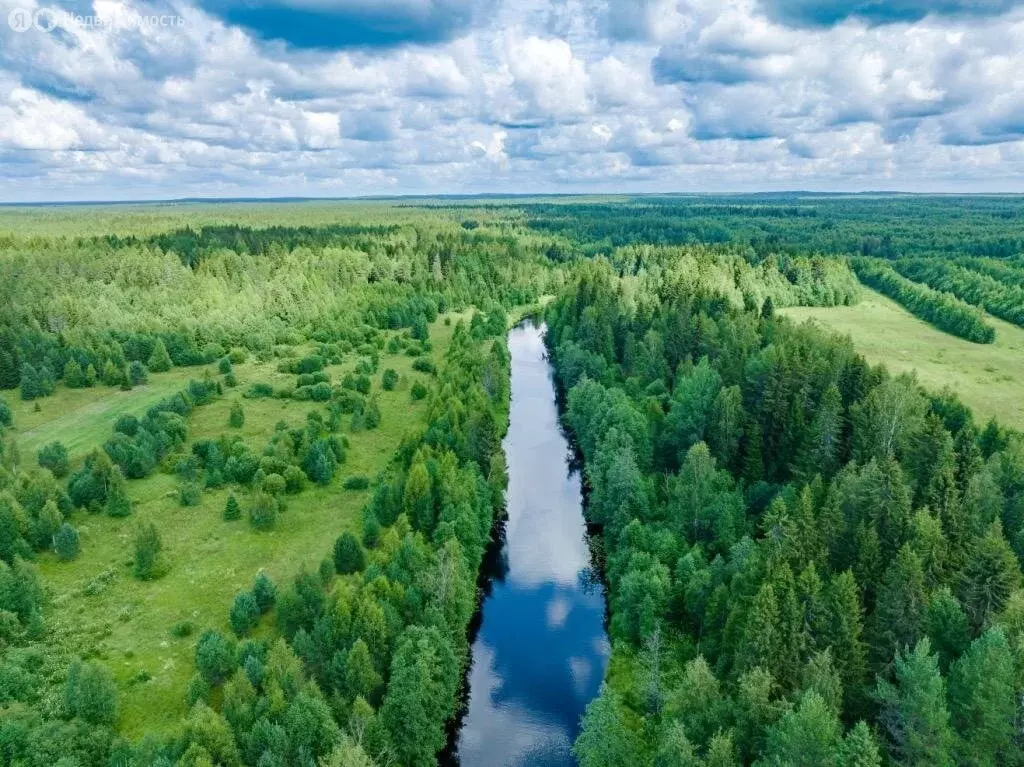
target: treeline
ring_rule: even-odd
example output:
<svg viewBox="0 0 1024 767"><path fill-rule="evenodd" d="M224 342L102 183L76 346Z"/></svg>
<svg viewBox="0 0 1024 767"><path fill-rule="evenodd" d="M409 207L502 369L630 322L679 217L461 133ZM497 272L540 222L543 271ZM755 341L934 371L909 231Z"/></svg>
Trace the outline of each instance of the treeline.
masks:
<svg viewBox="0 0 1024 767"><path fill-rule="evenodd" d="M1006 284L991 276L966 269L949 261L913 259L894 262L894 267L903 275L913 280L924 283L938 290L946 291L973 305L983 308L991 314L1016 325L1024 327L1024 288L1010 284Z"/></svg>
<svg viewBox="0 0 1024 767"><path fill-rule="evenodd" d="M646 245L633 245L615 250L608 259L620 275L658 275L671 290L689 290L697 286L709 286L738 305L761 308L768 298L775 307L852 305L860 299L860 286L844 260L820 257L784 256L759 259L752 250L732 247L691 246L685 247L657 247Z"/></svg>
<svg viewBox="0 0 1024 767"><path fill-rule="evenodd" d="M913 257L957 258L966 254L974 257L1009 258L1024 254L1024 202L1012 196L998 197L860 196L808 194L757 194L720 197L710 195L646 196L615 200L538 202L519 205L529 226L540 232L561 235L573 243L574 251L587 255L610 255L615 248L641 243L663 245L722 244L751 248L762 258L775 254L806 255L823 254L888 258Z"/></svg>
<svg viewBox="0 0 1024 767"><path fill-rule="evenodd" d="M943 292L905 277L886 262L872 259L854 258L851 262L854 270L862 282L892 298L918 317L949 333L976 343L992 343L995 339L995 329L986 323L980 311L959 298L953 292Z"/></svg>
<svg viewBox="0 0 1024 767"><path fill-rule="evenodd" d="M575 751L584 767L630 765L740 765L1020 764L1024 752L1016 724L1021 691L1024 597L1019 559L1024 552L1024 437L990 424L981 430L954 396L930 397L911 379L870 367L847 340L732 305L713 291L638 290L636 279L618 277L605 263L578 266L575 281L547 311L548 339L567 398L566 419L583 454L590 493L586 513L602 530L610 603L613 656L608 686L588 710Z"/></svg>
<svg viewBox="0 0 1024 767"><path fill-rule="evenodd" d="M961 258L954 261L958 266L986 275L1006 285L1024 288L1024 269L1019 261L1007 260L999 260L987 258Z"/></svg>
<svg viewBox="0 0 1024 767"><path fill-rule="evenodd" d="M0 389L21 388L25 399L47 396L61 380L71 386L130 386L167 367L213 363L235 348L265 353L277 344L296 344L308 339L324 343L354 343L362 328L404 328L430 321L437 313L472 305L484 308L530 303L548 289L552 272L546 253L549 242L538 236L515 236L498 229L480 227L470 231L449 220L424 218L414 226L232 227L195 228L147 238L117 237L69 240L53 239L6 243L0 251Z"/></svg>

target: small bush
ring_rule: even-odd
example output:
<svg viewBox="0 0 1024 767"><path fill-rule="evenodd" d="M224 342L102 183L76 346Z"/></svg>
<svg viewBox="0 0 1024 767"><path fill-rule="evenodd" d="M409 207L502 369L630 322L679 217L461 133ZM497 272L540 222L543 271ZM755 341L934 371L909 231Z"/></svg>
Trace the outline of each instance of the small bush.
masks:
<svg viewBox="0 0 1024 767"><path fill-rule="evenodd" d="M229 416L229 426L232 428L241 428L245 422L245 414L244 409L240 403L236 401L231 405Z"/></svg>
<svg viewBox="0 0 1024 767"><path fill-rule="evenodd" d="M149 523L140 525L136 533L135 539L134 576L140 580L151 580L157 578L161 573L160 555L162 548L162 543L160 535L155 525Z"/></svg>
<svg viewBox="0 0 1024 767"><path fill-rule="evenodd" d="M121 433L133 438L137 435L140 423L136 416L128 414L124 414L119 417L115 423L114 428L115 432Z"/></svg>
<svg viewBox="0 0 1024 767"><path fill-rule="evenodd" d="M289 465L285 470L284 474L285 486L284 491L289 494L295 494L299 493L304 489L306 482L306 476L302 469L295 465Z"/></svg>
<svg viewBox="0 0 1024 767"><path fill-rule="evenodd" d="M424 399L428 393L428 389L421 381L417 381L411 386L410 394L412 401L418 401Z"/></svg>
<svg viewBox="0 0 1024 767"><path fill-rule="evenodd" d="M179 487L179 504L184 507L193 507L198 506L201 502L202 492L201 487L197 481L192 480L182 481Z"/></svg>
<svg viewBox="0 0 1024 767"><path fill-rule="evenodd" d="M218 370L220 374L226 375L232 372L232 365L231 361L229 357L224 357L219 360L218 366Z"/></svg>
<svg viewBox="0 0 1024 767"><path fill-rule="evenodd" d="M415 359L412 365L413 369L417 371L429 374L436 374L436 366L431 359L424 357L420 357Z"/></svg>
<svg viewBox="0 0 1024 767"><path fill-rule="evenodd" d="M69 461L68 452L65 446L59 441L55 441L46 445L38 451L37 457L38 463L41 467L50 470L56 478L61 478L67 475L69 470Z"/></svg>
<svg viewBox="0 0 1024 767"><path fill-rule="evenodd" d="M223 519L226 521L233 521L239 519L241 516L241 508L236 498L233 494L228 496L223 513Z"/></svg>
<svg viewBox="0 0 1024 767"><path fill-rule="evenodd" d="M272 385L265 383L252 383L242 396L249 399L270 398L274 396L274 391Z"/></svg>
<svg viewBox="0 0 1024 767"><path fill-rule="evenodd" d="M395 389L399 380L399 374L393 369L389 368L384 371L382 378L382 388L386 391L391 391Z"/></svg>
<svg viewBox="0 0 1024 767"><path fill-rule="evenodd" d="M190 636L194 633L195 627L191 621L185 620L174 623L168 632L175 638L186 638Z"/></svg>
<svg viewBox="0 0 1024 767"><path fill-rule="evenodd" d="M226 387L232 388L236 387L238 382L234 372L230 372L224 376L224 383Z"/></svg>
<svg viewBox="0 0 1024 767"><path fill-rule="evenodd" d="M343 483L343 488L350 490L363 490L369 487L369 479L364 475L353 475L346 478Z"/></svg>
<svg viewBox="0 0 1024 767"><path fill-rule="evenodd" d="M277 502L272 496L264 492L258 492L255 497L249 511L249 520L252 527L257 530L264 531L272 529L276 523L277 511Z"/></svg>

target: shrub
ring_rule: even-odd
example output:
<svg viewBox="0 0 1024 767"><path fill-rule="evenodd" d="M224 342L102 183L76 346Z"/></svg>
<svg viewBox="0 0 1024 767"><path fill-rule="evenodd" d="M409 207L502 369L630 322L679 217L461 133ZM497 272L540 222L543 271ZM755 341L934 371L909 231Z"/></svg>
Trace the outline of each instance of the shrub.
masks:
<svg viewBox="0 0 1024 767"><path fill-rule="evenodd" d="M148 381L148 370L142 362L138 361L134 361L129 364L128 370L127 379L133 386L146 384Z"/></svg>
<svg viewBox="0 0 1024 767"><path fill-rule="evenodd" d="M138 432L140 424L139 420L136 416L129 414L125 414L118 417L114 427L114 431L130 437L135 437Z"/></svg>
<svg viewBox="0 0 1024 767"><path fill-rule="evenodd" d="M238 382L234 372L228 372L224 377L224 383L226 387L232 388L236 387Z"/></svg>
<svg viewBox="0 0 1024 767"><path fill-rule="evenodd" d="M232 372L232 363L229 357L224 357L219 360L218 366L218 370L220 374L226 375Z"/></svg>
<svg viewBox="0 0 1024 767"><path fill-rule="evenodd" d="M252 527L257 530L264 531L272 529L275 525L277 514L277 501L270 495L264 492L258 492L255 496L252 504L249 510L249 520Z"/></svg>
<svg viewBox="0 0 1024 767"><path fill-rule="evenodd" d="M50 470L56 478L61 478L67 475L69 470L69 460L67 448L60 441L55 441L46 445L39 450L37 456L38 464L43 468Z"/></svg>
<svg viewBox="0 0 1024 767"><path fill-rule="evenodd" d="M80 551L80 541L78 532L73 526L66 522L63 522L53 538L53 545L55 553L59 560L64 561L69 561L75 559L78 555Z"/></svg>
<svg viewBox="0 0 1024 767"><path fill-rule="evenodd" d="M179 487L179 502L182 507L191 507L198 506L201 502L202 491L199 483L193 480L182 481Z"/></svg>
<svg viewBox="0 0 1024 767"><path fill-rule="evenodd" d="M421 381L415 381L410 390L411 401L418 401L424 399L428 393L428 389Z"/></svg>
<svg viewBox="0 0 1024 767"><path fill-rule="evenodd" d="M239 519L241 515L241 508L235 496L232 493L228 498L225 505L223 513L223 519L226 521L233 521Z"/></svg>
<svg viewBox="0 0 1024 767"><path fill-rule="evenodd" d="M151 580L157 578L161 573L160 555L162 548L161 536L153 523L141 524L136 532L135 541L134 572L135 577L141 580Z"/></svg>
<svg viewBox="0 0 1024 767"><path fill-rule="evenodd" d="M247 352L241 348L232 348L228 356L231 364L240 364L245 362L247 358Z"/></svg>
<svg viewBox="0 0 1024 767"><path fill-rule="evenodd" d="M276 587L264 571L260 571L255 578L252 590L252 594L258 606L260 613L267 613L274 605L276 598Z"/></svg>
<svg viewBox="0 0 1024 767"><path fill-rule="evenodd" d="M395 389L399 380L399 374L393 369L389 368L384 371L382 378L382 388L386 391L391 391Z"/></svg>
<svg viewBox="0 0 1024 767"><path fill-rule="evenodd" d="M289 494L295 494L299 493L304 489L306 482L306 476L302 469L295 465L289 465L284 472L285 487L284 488L285 492Z"/></svg>
<svg viewBox="0 0 1024 767"><path fill-rule="evenodd" d="M185 620L174 623L168 632L175 638L186 638L190 636L194 633L195 627L191 621Z"/></svg>
<svg viewBox="0 0 1024 767"><path fill-rule="evenodd" d="M343 488L350 490L363 490L369 487L369 479L364 475L353 475L346 478L343 483Z"/></svg>
<svg viewBox="0 0 1024 767"><path fill-rule="evenodd" d="M266 398L274 397L274 391L272 385L265 383L252 383L243 395L243 397L251 399Z"/></svg>
<svg viewBox="0 0 1024 767"><path fill-rule="evenodd" d="M415 370L429 374L436 374L436 366L431 359L424 357L420 357L415 359L412 366L414 370Z"/></svg>
<svg viewBox="0 0 1024 767"><path fill-rule="evenodd" d="M236 595L229 613L229 623L237 636L244 637L258 624L261 613L257 601L251 592L243 592Z"/></svg>
<svg viewBox="0 0 1024 767"><path fill-rule="evenodd" d="M363 549L358 539L350 532L345 532L335 540L333 552L335 569L340 574L348 574L361 571L365 566L365 557Z"/></svg>
<svg viewBox="0 0 1024 767"><path fill-rule="evenodd" d="M366 429L374 429L379 426L381 419L381 411L376 396L369 398L363 410L363 423Z"/></svg>
<svg viewBox="0 0 1024 767"><path fill-rule="evenodd" d="M245 422L245 413L241 403L236 401L231 405L229 416L229 426L232 428L241 428Z"/></svg>

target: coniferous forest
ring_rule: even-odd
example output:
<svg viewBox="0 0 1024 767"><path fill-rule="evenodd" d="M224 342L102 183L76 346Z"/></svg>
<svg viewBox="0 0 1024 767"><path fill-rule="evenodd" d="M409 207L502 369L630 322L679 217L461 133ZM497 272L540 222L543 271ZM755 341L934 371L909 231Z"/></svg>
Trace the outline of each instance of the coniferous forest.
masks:
<svg viewBox="0 0 1024 767"><path fill-rule="evenodd" d="M979 416L969 392L929 387L820 324L789 319L796 306L840 312L881 294L900 305L906 328L934 329L967 346L993 350L1021 324L1024 204L1017 198L760 197L564 198L7 209L0 218L0 764L21 767L241 766L418 767L449 759L470 683L475 616L486 586L479 574L502 536L508 470L502 448L512 394L506 332L525 316L543 322L564 425L582 462L591 550L607 600L610 658L600 693L588 706L572 751L582 767L701 765L1011 765L1024 763L1024 435L1011 424Z"/></svg>

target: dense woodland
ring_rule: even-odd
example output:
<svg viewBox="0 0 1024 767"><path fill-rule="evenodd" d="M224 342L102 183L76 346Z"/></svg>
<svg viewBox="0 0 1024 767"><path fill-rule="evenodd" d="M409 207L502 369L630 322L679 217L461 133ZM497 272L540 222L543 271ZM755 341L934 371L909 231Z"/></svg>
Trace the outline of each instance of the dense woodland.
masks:
<svg viewBox="0 0 1024 767"><path fill-rule="evenodd" d="M1024 436L975 419L953 394L924 391L914 379L869 366L848 341L776 315L776 307L854 305L866 283L948 333L982 344L994 340L985 312L1014 321L1023 279L1020 202L1005 198L758 197L408 205L347 213L321 210L305 225L298 205L272 226L255 226L249 209L119 224L104 235L74 217L54 236L4 234L0 248L0 765L40 767L219 765L360 767L434 764L459 704L481 559L503 502L510 363L503 339L511 316L547 296L548 343L565 399L565 421L585 461L588 518L598 530L609 596L613 656L604 690L588 711L576 751L582 766L1002 764L1022 763L1019 701L1024 690ZM360 519L340 525L323 551L276 584L262 572L227 605L221 626L174 626L171 634L194 645L194 675L181 693L189 712L172 730L131 739L119 731L120 685L103 659L53 641L49 622L75 600L55 599L37 564L71 563L88 547L91 519L125 520L125 576L144 584L165 574L164 542L175 532L138 517L133 488L171 477L175 502L188 509L212 491L228 493L223 520L272 532L310 492L368 492ZM14 406L48 408L72 392L128 391L180 374L180 389L124 417L80 456L58 440L25 455L18 448ZM354 438L393 418L408 418L403 441L378 476L342 475ZM281 401L305 409L301 424L280 422L262 445L238 435L257 407ZM231 395L233 404L219 436L195 437L209 410ZM237 384L235 368L259 363L291 382ZM429 330L459 311L443 356L435 351ZM380 405L383 394L423 408L422 420ZM381 360L411 358L412 381ZM344 363L352 370L335 379L327 370Z"/></svg>
<svg viewBox="0 0 1024 767"><path fill-rule="evenodd" d="M622 276L603 262L578 267L573 285L546 313L561 383L567 392L567 420L582 450L591 491L587 514L604 532L615 654L607 688L589 710L576 751L584 767L638 763L672 764L1013 764L1021 760L1018 722L1021 685L1021 579L1024 436L977 424L954 396L930 396L912 380L869 367L849 343L729 301L709 283L685 294L671 289L672 274Z"/></svg>

